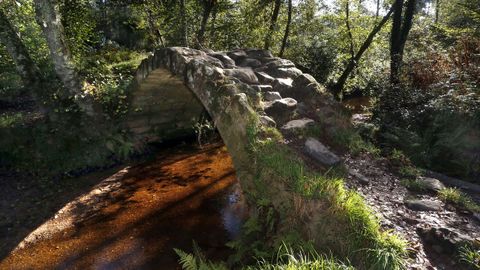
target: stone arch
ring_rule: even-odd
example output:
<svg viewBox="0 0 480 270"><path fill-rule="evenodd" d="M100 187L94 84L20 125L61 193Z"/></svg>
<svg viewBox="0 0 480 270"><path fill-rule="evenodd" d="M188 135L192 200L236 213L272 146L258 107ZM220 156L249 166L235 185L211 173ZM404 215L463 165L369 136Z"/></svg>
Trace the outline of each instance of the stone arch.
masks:
<svg viewBox="0 0 480 270"><path fill-rule="evenodd" d="M232 157L237 174L243 188L250 185L245 180L250 179L252 174L248 151L249 140L247 136L247 130L252 123L252 119L259 119L260 125L280 127L296 116L301 117L304 107L323 106L323 113L327 113L335 102L316 81L313 77L298 70L291 61L275 57L268 51L255 49L237 50L230 52L208 52L182 47L172 47L158 50L142 61L136 73L132 87L134 105L127 119L127 126L141 142L174 137L176 132L158 134L159 132L151 127L157 125L164 130L180 131L196 121L203 108L209 113ZM156 107L180 106L172 110L173 114L154 109ZM167 102L173 95L177 100L177 104ZM144 101L150 101L147 106ZM167 114L167 120L162 118Z"/></svg>

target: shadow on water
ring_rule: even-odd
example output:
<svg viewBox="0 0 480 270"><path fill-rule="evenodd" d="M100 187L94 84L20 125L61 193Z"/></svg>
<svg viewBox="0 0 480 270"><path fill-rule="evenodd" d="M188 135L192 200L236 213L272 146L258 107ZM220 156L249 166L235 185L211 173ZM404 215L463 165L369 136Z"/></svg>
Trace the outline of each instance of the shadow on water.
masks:
<svg viewBox="0 0 480 270"><path fill-rule="evenodd" d="M13 252L0 263L0 269L179 269L173 247L191 252L192 240L196 241L209 259L216 260L226 259L231 252L224 244L237 235L243 220L247 212L239 186L236 179L231 159L223 145L213 144L200 150L189 147L182 147L159 153L155 160L125 168L97 185L84 195L71 202L46 223L33 232L27 239L41 238L43 240L33 240Z"/></svg>

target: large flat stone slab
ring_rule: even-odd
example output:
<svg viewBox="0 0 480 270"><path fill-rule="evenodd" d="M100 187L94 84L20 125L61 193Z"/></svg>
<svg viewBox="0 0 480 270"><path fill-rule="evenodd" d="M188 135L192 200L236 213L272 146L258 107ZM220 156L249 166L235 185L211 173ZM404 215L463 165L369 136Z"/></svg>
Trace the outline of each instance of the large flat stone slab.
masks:
<svg viewBox="0 0 480 270"><path fill-rule="evenodd" d="M340 163L341 159L335 154L332 152L324 145L316 139L310 137L306 140L305 145L305 150L307 154L323 165L330 166L336 165L336 164Z"/></svg>
<svg viewBox="0 0 480 270"><path fill-rule="evenodd" d="M284 131L297 131L306 129L306 128L311 126L315 124L314 120L307 118L302 118L304 119L300 119L292 120L283 125L281 129Z"/></svg>
<svg viewBox="0 0 480 270"><path fill-rule="evenodd" d="M410 200L406 200L405 203L408 208L415 211L440 211L444 205L440 202L438 201L428 200L412 199Z"/></svg>

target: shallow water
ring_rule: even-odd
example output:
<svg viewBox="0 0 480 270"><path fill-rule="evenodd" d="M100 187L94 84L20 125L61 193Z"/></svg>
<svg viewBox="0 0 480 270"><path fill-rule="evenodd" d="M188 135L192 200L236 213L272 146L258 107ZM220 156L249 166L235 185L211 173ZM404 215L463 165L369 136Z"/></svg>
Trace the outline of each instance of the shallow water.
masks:
<svg viewBox="0 0 480 270"><path fill-rule="evenodd" d="M210 145L202 149L190 146L180 147L160 152L154 160L126 168L98 185L87 195L87 199L78 199L67 215L61 211L54 216L52 225L46 224L37 230L42 238L14 251L0 263L0 269L180 269L173 248L191 251L193 240L197 242L208 258L214 260L224 260L232 253L224 244L236 237L247 212L241 191L238 185L230 156L223 145ZM59 229L59 226L70 222L71 226Z"/></svg>

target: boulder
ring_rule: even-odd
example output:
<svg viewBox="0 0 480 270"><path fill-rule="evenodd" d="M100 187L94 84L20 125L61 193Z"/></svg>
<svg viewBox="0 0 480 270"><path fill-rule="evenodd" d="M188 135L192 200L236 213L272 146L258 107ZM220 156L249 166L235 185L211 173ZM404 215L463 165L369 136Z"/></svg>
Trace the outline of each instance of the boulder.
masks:
<svg viewBox="0 0 480 270"><path fill-rule="evenodd" d="M272 85L274 90L275 91L280 93L281 94L289 92L287 90L291 88L293 80L290 78L285 79L283 78L278 78L280 79L275 79L275 80Z"/></svg>
<svg viewBox="0 0 480 270"><path fill-rule="evenodd" d="M269 92L273 90L273 87L270 85L252 85L251 87L257 91L257 92L261 92L264 93Z"/></svg>
<svg viewBox="0 0 480 270"><path fill-rule="evenodd" d="M426 200L414 199L410 199L412 200L406 200L405 203L408 208L415 211L439 211L442 209L443 205L440 201Z"/></svg>
<svg viewBox="0 0 480 270"><path fill-rule="evenodd" d="M328 148L316 139L312 138L308 138L305 143L305 150L307 154L317 161L323 165L330 166L336 165L337 164L341 161L339 157L328 149Z"/></svg>
<svg viewBox="0 0 480 270"><path fill-rule="evenodd" d="M225 75L234 77L245 83L250 84L254 84L258 83L258 80L252 69L248 68L238 68L236 69L224 69L224 73Z"/></svg>
<svg viewBox="0 0 480 270"><path fill-rule="evenodd" d="M277 58L277 59L274 60L266 63L265 68L271 70L281 68L294 68L295 66L293 62L289 60Z"/></svg>
<svg viewBox="0 0 480 270"><path fill-rule="evenodd" d="M287 88L284 95L294 98L301 101L309 102L313 100L320 95L322 91L320 86L311 75L307 74L302 74L293 79L291 88Z"/></svg>
<svg viewBox="0 0 480 270"><path fill-rule="evenodd" d="M221 53L213 53L209 54L209 55L216 58L220 60L226 68L233 68L235 65L235 61L231 58L225 54Z"/></svg>
<svg viewBox="0 0 480 270"><path fill-rule="evenodd" d="M437 192L445 188L445 185L440 181L438 179L426 177L419 177L417 180L418 184L419 182L421 186L426 188L428 190L432 191Z"/></svg>
<svg viewBox="0 0 480 270"><path fill-rule="evenodd" d="M268 69L265 72L270 75L277 78L295 78L301 75L302 73L302 71L295 67L290 67L286 68Z"/></svg>
<svg viewBox="0 0 480 270"><path fill-rule="evenodd" d="M262 64L259 60L252 58L239 58L238 63L239 66L246 67L256 68L262 66Z"/></svg>
<svg viewBox="0 0 480 270"><path fill-rule="evenodd" d="M434 249L439 253L452 254L456 252L460 247L474 243L475 240L471 237L467 235L464 235L456 231L452 228L440 227L428 227L424 228L420 227L417 231L421 238L427 243L433 247L437 247Z"/></svg>
<svg viewBox="0 0 480 270"><path fill-rule="evenodd" d="M282 99L281 95L277 92L273 92L269 91L264 93L264 99L267 101L273 101L277 100Z"/></svg>
<svg viewBox="0 0 480 270"><path fill-rule="evenodd" d="M246 49L245 52L248 57L255 58L273 58L273 56L271 52L267 50L259 49Z"/></svg>
<svg viewBox="0 0 480 270"><path fill-rule="evenodd" d="M360 183L364 184L368 184L369 183L369 179L362 174L357 171L358 170L351 169L348 171L351 176L357 179Z"/></svg>
<svg viewBox="0 0 480 270"><path fill-rule="evenodd" d="M233 50L235 51L228 52L227 55L232 59L235 61L236 61L240 58L246 57L247 55L245 51L241 50Z"/></svg>
<svg viewBox="0 0 480 270"><path fill-rule="evenodd" d="M276 123L273 119L268 116L263 115L259 117L260 123L261 123L265 126L270 127L276 127Z"/></svg>
<svg viewBox="0 0 480 270"><path fill-rule="evenodd" d="M255 74L260 82L260 83L265 84L272 84L275 80L276 79L264 72L255 72Z"/></svg>
<svg viewBox="0 0 480 270"><path fill-rule="evenodd" d="M296 100L289 98L282 98L284 99L277 100L267 104L265 108L265 112L270 116L278 123L282 124L291 119L293 116L296 108L297 102Z"/></svg>
<svg viewBox="0 0 480 270"><path fill-rule="evenodd" d="M304 119L300 119L292 120L283 125L281 129L284 131L297 131L306 129L306 128L311 126L315 124L314 120L306 118L302 118Z"/></svg>

